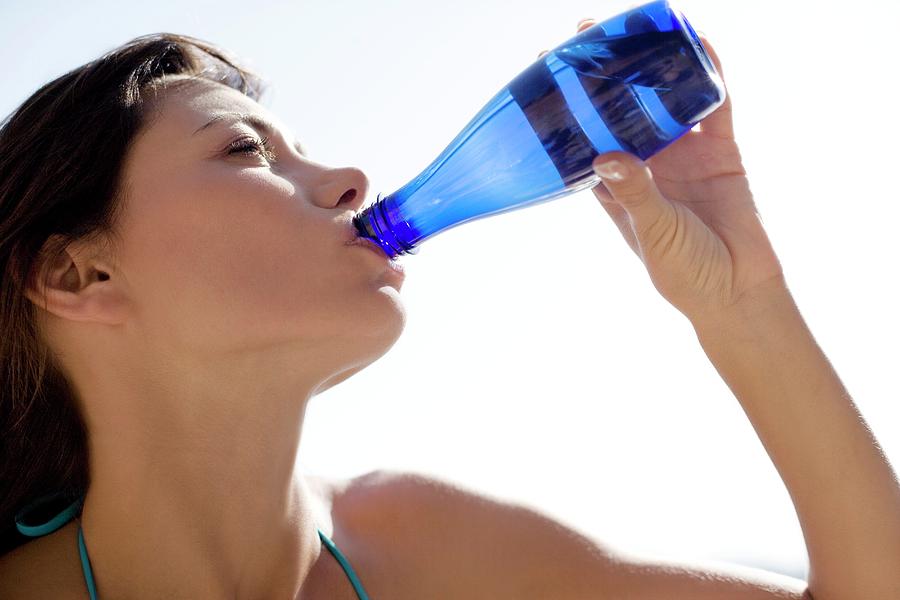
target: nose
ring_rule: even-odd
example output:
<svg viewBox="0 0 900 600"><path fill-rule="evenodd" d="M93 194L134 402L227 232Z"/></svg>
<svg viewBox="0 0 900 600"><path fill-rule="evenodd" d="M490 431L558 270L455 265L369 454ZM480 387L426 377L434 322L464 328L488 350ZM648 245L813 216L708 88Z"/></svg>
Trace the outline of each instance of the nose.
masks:
<svg viewBox="0 0 900 600"><path fill-rule="evenodd" d="M318 195L321 205L328 208L342 208L356 212L360 210L365 200L369 186L369 180L361 169L355 167L335 168L331 183L322 187Z"/></svg>

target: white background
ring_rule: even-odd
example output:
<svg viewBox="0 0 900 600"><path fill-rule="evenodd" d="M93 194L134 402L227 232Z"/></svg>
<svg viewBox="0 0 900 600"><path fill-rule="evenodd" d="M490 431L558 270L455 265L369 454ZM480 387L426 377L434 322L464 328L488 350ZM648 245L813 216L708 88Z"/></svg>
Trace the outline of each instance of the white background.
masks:
<svg viewBox="0 0 900 600"><path fill-rule="evenodd" d="M539 508L599 540L636 552L690 559L725 560L805 577L808 559L789 495L740 407L702 351L687 320L658 294L641 265L589 190L552 202L466 224L426 241L417 256L403 258L408 274L401 293L409 315L405 333L387 355L356 376L313 400L307 414L300 459L306 471L348 477L378 468L423 471ZM165 30L202 37L235 53L272 83L264 104L285 122L318 163L360 166L370 178L370 198L396 190L427 166L495 93L546 50L572 37L581 17L607 18L630 7L630 2L458 0L452 3L418 0L287 2L2 2L0 6L1 116L6 115L45 82L138 35ZM894 184L898 115L891 87L896 72L898 4L884 0L858 0L854 3L685 0L676 4L717 49L734 106L737 136L759 209L804 316L895 466L900 464L898 272L898 194Z"/></svg>

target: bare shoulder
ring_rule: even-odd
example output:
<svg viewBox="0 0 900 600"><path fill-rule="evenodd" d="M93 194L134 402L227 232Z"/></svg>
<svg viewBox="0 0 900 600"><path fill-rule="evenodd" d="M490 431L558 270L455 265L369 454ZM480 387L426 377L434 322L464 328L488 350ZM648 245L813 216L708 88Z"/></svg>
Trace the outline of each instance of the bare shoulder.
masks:
<svg viewBox="0 0 900 600"><path fill-rule="evenodd" d="M386 470L377 470L352 479L340 500L342 518L351 518L357 528L373 533L396 553L403 569L416 574L422 585L421 592L441 590L442 597L490 598L513 597L522 599L553 598L563 599L586 598L599 599L597 585L613 562L614 554L611 549L525 503L474 489L457 481L417 472Z"/></svg>
<svg viewBox="0 0 900 600"><path fill-rule="evenodd" d="M464 484L428 474L405 471L377 470L352 479L344 486L335 511L360 529L371 533L395 560L392 566L420 584L411 596L479 599L513 597L523 600L550 598L565 600L620 598L642 600L808 600L805 582L766 571L725 563L680 562L636 555L613 547L582 532L570 524L526 502L479 491ZM395 597L408 597L399 591Z"/></svg>

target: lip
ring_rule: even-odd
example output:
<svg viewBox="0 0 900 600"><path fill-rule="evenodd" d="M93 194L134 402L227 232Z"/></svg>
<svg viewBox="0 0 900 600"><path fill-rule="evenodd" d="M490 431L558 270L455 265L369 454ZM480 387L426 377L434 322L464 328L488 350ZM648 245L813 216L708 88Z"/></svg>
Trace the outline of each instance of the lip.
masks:
<svg viewBox="0 0 900 600"><path fill-rule="evenodd" d="M353 246L360 246L365 247L379 254L383 258L388 259L387 256L377 243L368 238L358 236L346 242L346 245Z"/></svg>
<svg viewBox="0 0 900 600"><path fill-rule="evenodd" d="M358 246L366 249L378 255L382 260L386 261L393 271L402 276L404 275L404 268L397 260L389 258L377 243L368 238L356 235L344 243L348 246Z"/></svg>

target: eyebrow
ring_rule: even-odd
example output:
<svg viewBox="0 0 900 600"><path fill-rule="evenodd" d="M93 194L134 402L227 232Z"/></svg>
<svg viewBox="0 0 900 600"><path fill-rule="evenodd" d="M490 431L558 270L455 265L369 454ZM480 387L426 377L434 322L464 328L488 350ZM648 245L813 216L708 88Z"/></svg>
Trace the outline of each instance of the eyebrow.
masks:
<svg viewBox="0 0 900 600"><path fill-rule="evenodd" d="M267 120L259 116L247 113L229 112L215 114L208 122L196 129L192 135L196 135L217 123L226 120L231 119L248 124L258 129L265 135L270 137L274 135L276 130L275 126ZM294 141L294 147L302 156L308 156L299 141Z"/></svg>

